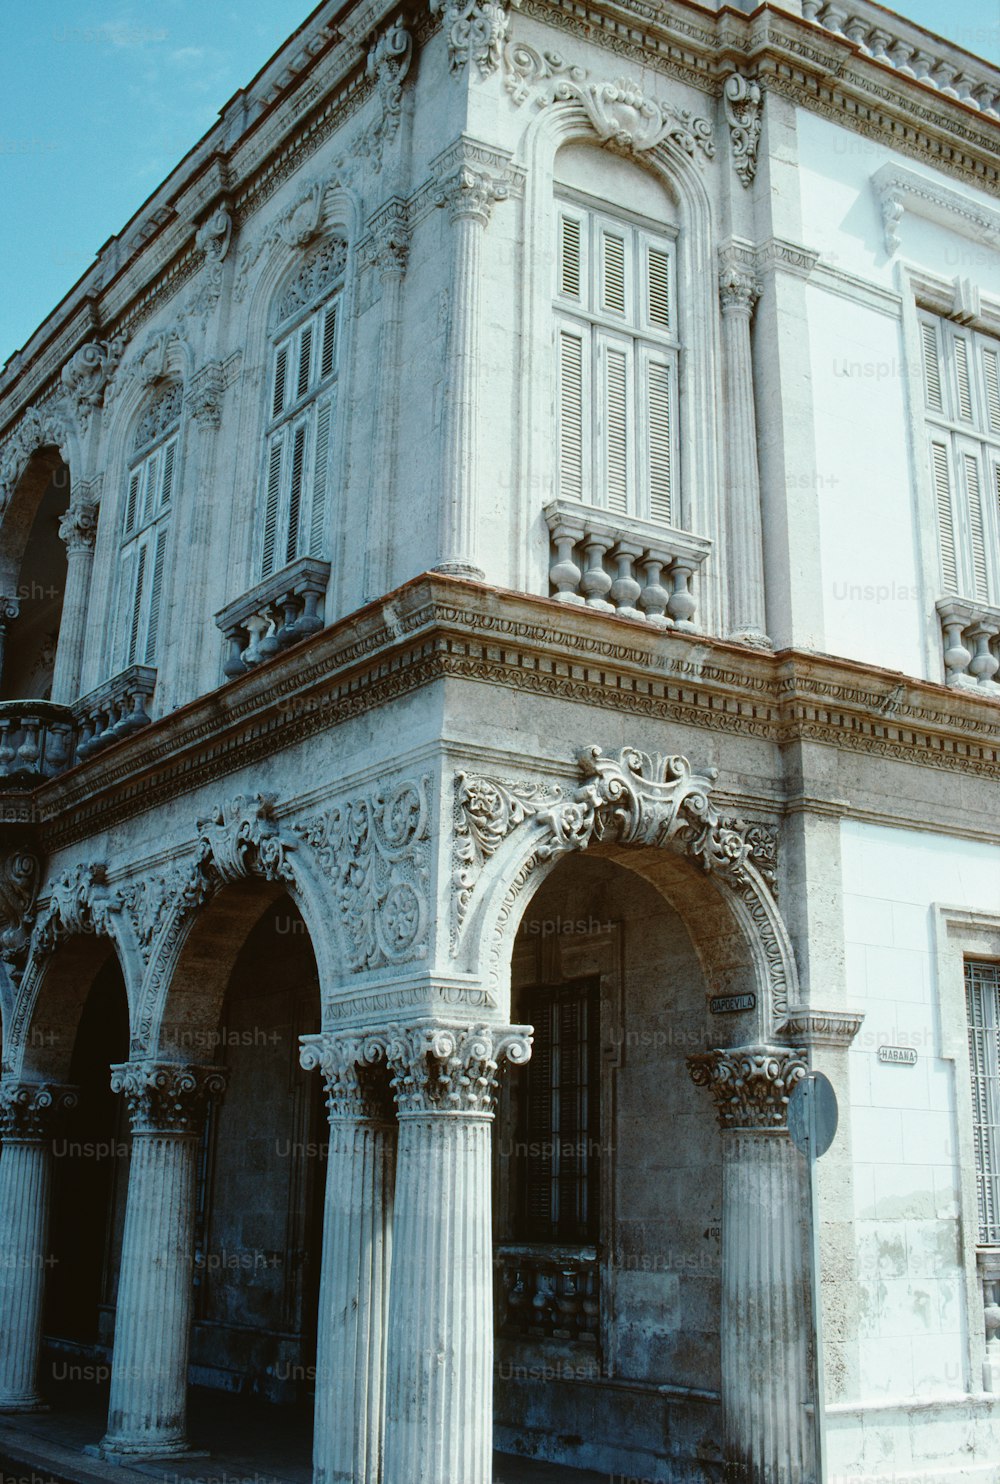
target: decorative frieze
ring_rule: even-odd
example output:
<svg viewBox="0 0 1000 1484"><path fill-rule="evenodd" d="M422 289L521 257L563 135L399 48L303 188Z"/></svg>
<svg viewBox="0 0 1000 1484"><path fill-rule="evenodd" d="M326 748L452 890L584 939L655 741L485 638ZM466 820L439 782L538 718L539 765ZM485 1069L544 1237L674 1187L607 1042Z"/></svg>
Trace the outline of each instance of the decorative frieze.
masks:
<svg viewBox="0 0 1000 1484"><path fill-rule="evenodd" d="M296 833L311 846L333 885L342 928L348 967L354 972L423 958L427 955L430 918L428 903L431 859L430 820L430 777L404 781L337 805L319 817L296 826Z"/></svg>
<svg viewBox="0 0 1000 1484"><path fill-rule="evenodd" d="M124 1097L134 1134L162 1134L195 1135L199 1132L209 1103L222 1097L226 1084L225 1068L139 1061L116 1065L111 1068L111 1089Z"/></svg>
<svg viewBox="0 0 1000 1484"><path fill-rule="evenodd" d="M696 1085L706 1087L712 1095L722 1130L780 1131L786 1128L788 1100L796 1084L808 1071L804 1049L764 1045L713 1051L690 1056L687 1060L689 1072Z"/></svg>
<svg viewBox="0 0 1000 1484"><path fill-rule="evenodd" d="M527 1063L531 1055L532 1028L527 1026L449 1026L431 1022L392 1031L386 1035L385 1054L400 1116L416 1116L433 1113L493 1116L498 1078L503 1061L519 1066Z"/></svg>
<svg viewBox="0 0 1000 1484"><path fill-rule="evenodd" d="M738 73L733 73L727 78L723 91L726 120L729 127L731 151L734 169L745 187L750 187L756 174L758 151L761 133L763 96L759 83Z"/></svg>
<svg viewBox="0 0 1000 1484"><path fill-rule="evenodd" d="M5 1141L40 1141L51 1136L53 1122L60 1114L72 1111L77 1106L78 1096L77 1088L47 1082L35 1083L4 1081L0 1083L0 1137Z"/></svg>

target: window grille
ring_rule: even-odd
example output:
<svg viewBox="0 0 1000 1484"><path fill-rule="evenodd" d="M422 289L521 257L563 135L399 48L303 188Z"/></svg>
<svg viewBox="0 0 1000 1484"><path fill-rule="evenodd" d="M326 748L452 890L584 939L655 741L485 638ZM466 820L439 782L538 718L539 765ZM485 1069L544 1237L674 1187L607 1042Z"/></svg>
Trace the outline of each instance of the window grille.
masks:
<svg viewBox="0 0 1000 1484"><path fill-rule="evenodd" d="M972 1088L979 1231L979 1241L984 1244L1000 1244L1000 964L966 960L965 970L969 1047Z"/></svg>

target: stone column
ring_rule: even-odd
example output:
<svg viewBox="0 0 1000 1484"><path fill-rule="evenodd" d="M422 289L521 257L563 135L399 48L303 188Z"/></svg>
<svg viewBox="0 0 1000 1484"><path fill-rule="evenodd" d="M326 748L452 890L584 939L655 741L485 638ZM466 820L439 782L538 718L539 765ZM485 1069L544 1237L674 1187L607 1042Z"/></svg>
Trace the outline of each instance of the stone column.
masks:
<svg viewBox="0 0 1000 1484"><path fill-rule="evenodd" d="M364 589L365 602L383 595L388 589L393 534L397 528L393 521L396 454L402 287L406 270L410 233L406 222L404 202L394 201L380 212L372 227L370 254L371 269L379 274L382 287L381 319L378 348L378 381L375 398L376 410L372 466L373 474L368 510Z"/></svg>
<svg viewBox="0 0 1000 1484"><path fill-rule="evenodd" d="M139 1061L112 1067L112 1089L126 1096L133 1138L116 1319L108 1428L99 1450L104 1457L164 1456L186 1451L186 1390L193 1283L195 1184L199 1137L208 1100L224 1091L225 1072L221 1069Z"/></svg>
<svg viewBox="0 0 1000 1484"><path fill-rule="evenodd" d="M814 1357L809 1259L809 1204L806 1165L788 1136L786 1114L789 1094L807 1070L803 1051L786 1047L750 1046L695 1055L687 1061L694 1082L709 1089L715 1101L723 1139L722 1302L721 1312L723 1445L728 1479L744 1484L808 1484L816 1478L813 1419L806 1409L814 1399Z"/></svg>
<svg viewBox="0 0 1000 1484"><path fill-rule="evenodd" d="M498 1026L463 1028L427 1023L401 1031L388 1042L387 1052L399 1114L399 1128L389 1320L384 1484L489 1484L492 1478L493 1308L491 1128L498 1070L504 1059L523 1065L530 1056L531 1028Z"/></svg>
<svg viewBox="0 0 1000 1484"><path fill-rule="evenodd" d="M0 1413L35 1411L46 1406L36 1386L41 1345L45 1274L48 1263L48 1237L51 1175L51 1122L56 1112L76 1106L76 1092L69 1088L41 1083L5 1083L0 1086L0 1126L3 1142L0 1158Z"/></svg>
<svg viewBox="0 0 1000 1484"><path fill-rule="evenodd" d="M314 1484L378 1484L382 1477L385 1382L385 1356L391 1252L392 1197L395 1155L395 1117L386 1077L381 1087L372 1063L380 1054L376 1044L354 1037L327 1033L303 1038L302 1066L323 1072L330 1123L318 1321L314 1432Z"/></svg>
<svg viewBox="0 0 1000 1484"><path fill-rule="evenodd" d="M753 274L741 265L730 263L720 273L720 293L722 316L723 368L725 393L728 571L730 628L729 637L764 648L771 648L766 633L762 531L750 330L751 315L762 289Z"/></svg>
<svg viewBox="0 0 1000 1484"><path fill-rule="evenodd" d="M448 208L455 232L449 300L450 310L443 421L442 511L436 571L482 579L485 575L478 562L478 405L485 396L480 359L480 281L482 273L482 239L496 201L508 198L515 182L507 167L510 157L463 139L434 162L439 184L435 202Z"/></svg>
<svg viewBox="0 0 1000 1484"><path fill-rule="evenodd" d="M79 698L84 647L87 633L88 611L98 514L97 503L89 494L87 498L75 497L60 521L59 533L67 547L67 571L52 687L52 700L69 706Z"/></svg>

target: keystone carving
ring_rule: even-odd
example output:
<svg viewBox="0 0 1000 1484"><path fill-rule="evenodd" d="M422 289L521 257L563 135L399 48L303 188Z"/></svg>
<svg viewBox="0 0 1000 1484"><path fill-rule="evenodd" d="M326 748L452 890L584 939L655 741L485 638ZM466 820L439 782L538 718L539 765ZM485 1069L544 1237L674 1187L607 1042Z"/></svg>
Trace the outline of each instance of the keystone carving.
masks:
<svg viewBox="0 0 1000 1484"><path fill-rule="evenodd" d="M134 1134L159 1134L198 1135L210 1101L221 1099L226 1085L225 1069L212 1066L196 1066L149 1062L131 1062L113 1066L111 1070L111 1090L124 1096Z"/></svg>
<svg viewBox="0 0 1000 1484"><path fill-rule="evenodd" d="M729 128L734 169L745 187L750 187L755 176L762 123L762 90L757 82L734 72L726 81L723 94L726 118Z"/></svg>
<svg viewBox="0 0 1000 1484"><path fill-rule="evenodd" d="M48 901L36 922L31 945L31 954L34 959L41 959L50 953L63 938L77 934L111 935L111 917L121 910L121 896L107 885L107 866L102 863L80 863L66 872L50 889Z"/></svg>
<svg viewBox="0 0 1000 1484"><path fill-rule="evenodd" d="M196 869L221 884L229 884L252 875L274 882L295 882L290 857L296 843L282 834L275 818L276 795L257 793L251 802L241 795L196 823L199 837L199 850Z"/></svg>
<svg viewBox="0 0 1000 1484"><path fill-rule="evenodd" d="M714 1100L720 1125L723 1130L776 1131L786 1128L788 1100L795 1086L807 1073L806 1052L800 1048L765 1046L749 1046L726 1050L718 1049L687 1058L688 1071L696 1085L708 1088Z"/></svg>

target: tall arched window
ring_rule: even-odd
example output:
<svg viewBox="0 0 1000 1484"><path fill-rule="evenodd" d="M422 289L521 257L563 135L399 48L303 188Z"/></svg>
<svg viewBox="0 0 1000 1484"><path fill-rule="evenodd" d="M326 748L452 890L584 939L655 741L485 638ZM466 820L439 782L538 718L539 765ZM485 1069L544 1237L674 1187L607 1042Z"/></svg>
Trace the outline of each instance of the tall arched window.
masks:
<svg viewBox="0 0 1000 1484"><path fill-rule="evenodd" d="M558 252L554 293L556 348L559 494L622 515L670 524L674 521L677 459L676 438L679 341L676 328L674 240L664 220L668 200L657 184L622 161L604 162L595 150L571 146L560 153L556 197Z"/></svg>
<svg viewBox="0 0 1000 1484"><path fill-rule="evenodd" d="M340 238L328 238L314 249L278 297L272 346L268 414L263 479L263 516L257 561L259 575L262 579L301 556L322 556L339 372L341 309L347 246Z"/></svg>
<svg viewBox="0 0 1000 1484"><path fill-rule="evenodd" d="M129 470L122 532L119 605L114 670L120 671L133 664L156 665L165 566L178 459L178 429L181 410L182 387L173 382L161 390L147 408L136 431L133 456Z"/></svg>

